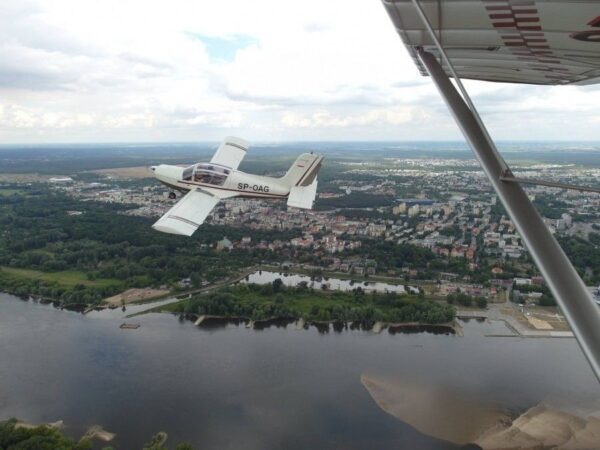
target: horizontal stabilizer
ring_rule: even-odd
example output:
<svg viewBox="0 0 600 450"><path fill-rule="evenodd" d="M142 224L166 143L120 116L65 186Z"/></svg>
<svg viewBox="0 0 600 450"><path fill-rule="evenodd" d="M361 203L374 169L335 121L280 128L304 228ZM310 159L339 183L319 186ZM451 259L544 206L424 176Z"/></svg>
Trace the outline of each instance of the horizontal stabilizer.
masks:
<svg viewBox="0 0 600 450"><path fill-rule="evenodd" d="M288 206L305 209L312 209L313 204L316 196L317 184L317 179L315 178L311 184L307 186L296 186L291 188L287 203Z"/></svg>

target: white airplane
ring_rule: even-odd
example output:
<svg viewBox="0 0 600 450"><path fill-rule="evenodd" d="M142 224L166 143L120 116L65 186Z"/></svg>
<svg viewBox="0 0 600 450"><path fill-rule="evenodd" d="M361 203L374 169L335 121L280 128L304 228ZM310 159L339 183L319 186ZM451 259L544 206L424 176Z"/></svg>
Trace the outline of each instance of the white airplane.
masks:
<svg viewBox="0 0 600 450"><path fill-rule="evenodd" d="M155 177L171 189L186 193L176 204L153 225L154 229L167 233L191 236L221 199L239 197L287 199L287 205L298 208L311 209L316 195L317 183L317 174L324 156L308 153L300 155L284 176L279 178L268 177L249 174L237 170L248 149L248 143L241 139L233 137L226 137L219 147L209 163L198 163L186 168L163 164L151 167ZM168 197L175 200L176 192L171 192Z"/></svg>

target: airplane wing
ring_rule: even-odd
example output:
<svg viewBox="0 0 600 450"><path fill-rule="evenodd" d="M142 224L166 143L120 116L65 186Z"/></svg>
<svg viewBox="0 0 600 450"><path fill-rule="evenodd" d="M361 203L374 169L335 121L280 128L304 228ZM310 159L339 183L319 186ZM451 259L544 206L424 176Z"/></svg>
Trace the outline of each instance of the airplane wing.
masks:
<svg viewBox="0 0 600 450"><path fill-rule="evenodd" d="M600 311L586 286L518 182L509 182L510 169L493 142L460 79L465 78L490 81L550 85L591 84L600 82L600 13L598 0L382 0L396 29L422 73L429 74L477 158L491 185L501 201L554 296L596 376L600 381ZM456 73L456 87L448 77Z"/></svg>
<svg viewBox="0 0 600 450"><path fill-rule="evenodd" d="M457 73L460 78L506 82L553 85L572 84L590 84L600 82L600 10L596 1L582 0L555 0L551 1L515 0L418 0L422 7ZM428 73L417 55L417 49L421 48L439 58L439 52L423 24L411 0L383 0L386 9L406 47L423 75Z"/></svg>
<svg viewBox="0 0 600 450"><path fill-rule="evenodd" d="M233 169L237 169L244 157L249 146L247 142L239 138L229 136L224 139L211 160L212 163L227 167Z"/></svg>
<svg viewBox="0 0 600 450"><path fill-rule="evenodd" d="M153 228L159 231L172 234L191 236L204 221L208 215L221 199L221 198L201 189L196 189L189 192L179 201L153 225Z"/></svg>

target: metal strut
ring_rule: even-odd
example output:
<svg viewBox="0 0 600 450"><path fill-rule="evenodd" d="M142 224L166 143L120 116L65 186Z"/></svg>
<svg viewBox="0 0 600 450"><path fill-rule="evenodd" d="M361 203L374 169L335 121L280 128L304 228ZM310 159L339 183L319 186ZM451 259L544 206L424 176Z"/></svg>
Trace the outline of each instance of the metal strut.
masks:
<svg viewBox="0 0 600 450"><path fill-rule="evenodd" d="M595 303L589 291L565 254L546 226L538 212L532 204L519 183L505 182L500 179L506 175L508 167L492 141L459 79L430 25L417 0L412 0L439 51L463 94L462 98L434 55L419 48L417 54L439 91L511 219L559 305L594 373L600 382L600 309Z"/></svg>
<svg viewBox="0 0 600 450"><path fill-rule="evenodd" d="M500 181L507 182L526 184L537 185L559 188L563 189L576 190L582 192L591 192L600 193L600 188L591 187L587 186L575 185L566 183L556 182L549 181L536 179L515 177L514 176L506 174L500 177Z"/></svg>

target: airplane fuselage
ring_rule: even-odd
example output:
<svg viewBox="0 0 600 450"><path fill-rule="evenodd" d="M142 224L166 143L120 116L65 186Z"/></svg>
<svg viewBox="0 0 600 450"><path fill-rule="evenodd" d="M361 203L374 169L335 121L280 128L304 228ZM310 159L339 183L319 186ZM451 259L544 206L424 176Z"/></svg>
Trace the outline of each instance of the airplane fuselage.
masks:
<svg viewBox="0 0 600 450"><path fill-rule="evenodd" d="M286 198L291 190L276 178L254 175L212 164L206 164L202 166L221 171L222 177L207 169L205 174L200 170L188 174L184 173L188 169L177 166L161 165L152 167L155 177L162 183L170 188L184 193L196 188L210 192L221 197L232 197L236 196L270 198Z"/></svg>
<svg viewBox="0 0 600 450"><path fill-rule="evenodd" d="M198 229L221 199L236 197L285 199L288 207L304 209L311 209L316 198L317 182L317 174L324 156L311 153L301 153L282 177L276 178L250 174L242 172L237 169L249 145L241 139L228 136L219 147L210 162L194 164L188 167L183 167L163 164L151 167L155 177L173 191L178 191L184 194L174 205L153 224L154 229L166 233L190 236ZM174 201L177 197L175 192L171 192L168 197Z"/></svg>

